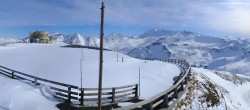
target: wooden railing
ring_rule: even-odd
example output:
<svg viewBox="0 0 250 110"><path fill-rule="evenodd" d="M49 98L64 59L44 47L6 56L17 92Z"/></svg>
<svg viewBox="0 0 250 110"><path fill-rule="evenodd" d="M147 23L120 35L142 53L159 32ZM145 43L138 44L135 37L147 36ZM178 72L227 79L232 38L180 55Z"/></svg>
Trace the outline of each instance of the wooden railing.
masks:
<svg viewBox="0 0 250 110"><path fill-rule="evenodd" d="M34 85L38 85L43 84L49 86L50 89L55 93L53 96L59 99L69 103L73 101L77 101L82 105L87 105L96 106L97 102L98 90L98 88L78 88L78 86L67 84L41 78L27 74L14 70L1 66L0 67L0 74L2 74L13 79L24 80L28 81L34 84ZM102 88L103 91L102 94L105 97L102 97L102 103L107 104L105 105L113 104L124 101L127 101L136 98L138 98L138 84L132 84L134 85L129 85L125 86L108 88Z"/></svg>
<svg viewBox="0 0 250 110"><path fill-rule="evenodd" d="M138 98L138 84L134 84L132 85L123 86L119 87L107 88L102 88L102 96L103 96L101 100L102 100L102 105L111 104L115 104L117 103L131 100L135 98ZM86 102L84 101L90 101L97 102L98 100L98 88L80 88L81 92L79 95L80 96L79 100L81 103L81 105L85 105ZM83 94L85 95L82 95Z"/></svg>
<svg viewBox="0 0 250 110"><path fill-rule="evenodd" d="M54 91L56 95L54 96L62 100L69 102L71 102L72 99L78 100L77 95L78 97L78 87L76 86L67 84L54 81L41 78L27 74L14 70L1 66L0 67L0 73L13 79L17 79L24 80L34 83L34 85L38 85L42 84L47 85L51 88L50 89L54 90Z"/></svg>
<svg viewBox="0 0 250 110"><path fill-rule="evenodd" d="M46 85L50 87L50 89L54 91L54 97L69 103L73 101L77 101L78 102L82 105L89 106L87 105L96 106L97 102L98 89L96 88L80 88L77 86L72 85L58 82L41 78L27 74L14 70L1 66L0 67L0 74L2 74L13 79L24 80L34 83L34 85L38 85L42 84ZM178 79L175 81L176 83L168 89L150 98L132 105L119 108L117 109L150 109L148 110L156 109L169 106L169 102L173 99L178 97L178 93L184 89L184 85L187 84L188 78L189 80L189 75L191 70L189 65L185 60L171 59L147 59L150 60L159 60L161 61L173 63L179 65L184 71L185 72L180 74ZM103 95L102 100L103 105L115 104L120 102L127 101L133 99L138 98L138 84L133 84L135 85L130 85L118 87L106 88L102 88L103 91L102 94Z"/></svg>
<svg viewBox="0 0 250 110"><path fill-rule="evenodd" d="M181 76L175 84L166 90L150 98L140 102L127 106L119 108L116 109L119 110L125 110L142 109L151 110L155 109L166 108L170 106L169 103L170 102L175 98L175 99L178 98L178 94L179 92L184 90L184 85L187 84L188 79L189 81L189 76L191 72L191 67L190 69L189 63L184 60L172 59L166 59L168 60L162 59L147 59L150 60L158 60L166 62L174 63L178 65L185 71L184 73L179 76ZM174 104L173 102L172 104Z"/></svg>
<svg viewBox="0 0 250 110"><path fill-rule="evenodd" d="M0 43L0 46L5 46L11 44L24 43L29 43L27 41L19 40L21 41L16 41L8 42L4 42Z"/></svg>

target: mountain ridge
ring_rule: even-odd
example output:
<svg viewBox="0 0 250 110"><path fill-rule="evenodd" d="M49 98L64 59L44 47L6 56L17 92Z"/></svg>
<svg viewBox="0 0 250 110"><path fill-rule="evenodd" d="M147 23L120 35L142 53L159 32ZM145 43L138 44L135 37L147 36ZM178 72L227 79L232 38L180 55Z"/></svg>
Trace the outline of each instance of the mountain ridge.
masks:
<svg viewBox="0 0 250 110"><path fill-rule="evenodd" d="M193 66L198 67L202 67L206 68L220 71L225 70L231 72L245 74L250 75L250 71L247 67L250 63L250 39L246 38L240 38L227 36L223 37L217 37L200 34L193 32L183 31L161 30L153 29L155 30L150 30L136 37L132 36L126 36L119 33L112 33L104 37L104 47L108 49L121 52L133 57L140 58L174 58L185 59ZM55 43L64 43L78 45L83 45L88 46L99 47L100 40L99 37L93 36L83 36L77 33L69 35L65 35L58 33L50 33L50 37L52 37Z"/></svg>

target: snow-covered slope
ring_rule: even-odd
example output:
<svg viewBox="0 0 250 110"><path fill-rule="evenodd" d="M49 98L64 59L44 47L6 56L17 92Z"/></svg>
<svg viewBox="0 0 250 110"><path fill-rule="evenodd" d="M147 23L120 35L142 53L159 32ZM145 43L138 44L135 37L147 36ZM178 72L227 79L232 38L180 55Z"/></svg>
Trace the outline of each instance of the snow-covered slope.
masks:
<svg viewBox="0 0 250 110"><path fill-rule="evenodd" d="M104 40L104 47L109 49L126 53L131 50L137 47L143 47L148 45L158 40L158 38L152 37L147 37L143 38L137 37L125 36L119 33L111 33L111 34L105 37ZM97 47L99 47L100 42L100 38L95 36L88 36L84 37L77 33L72 35L65 36L61 34L57 33L55 33L50 35L55 41L56 42L63 42L68 44L81 45ZM60 40L60 39L64 39L65 40Z"/></svg>
<svg viewBox="0 0 250 110"><path fill-rule="evenodd" d="M3 77L0 73L0 90L1 88L0 95L0 110L58 110L55 105L60 102L57 99L53 98L53 97L50 93L52 92L45 86L39 86L35 87L28 83L22 82L5 77Z"/></svg>
<svg viewBox="0 0 250 110"><path fill-rule="evenodd" d="M81 50L77 48L67 48L59 47L63 44L15 44L4 47L0 47L0 65L28 74L51 80L69 84L75 85L80 87L80 66ZM170 87L173 83L173 77L180 75L180 69L176 65L158 61L147 61L136 59L123 54L119 53L119 62L116 61L116 52L110 51L105 51L104 54L103 85L103 87L113 87L138 83L138 72L140 67L141 75L141 99L148 98ZM8 79L0 74L0 107L6 107L3 109L19 110L18 107L26 107L32 110L37 110L46 109L48 108L40 108L41 106L45 106L50 109L54 109L54 107L50 108L50 107L59 102L50 100L50 96L46 97L42 95L44 94L41 87L34 87L21 81L13 81L12 79ZM98 88L99 58L99 51L90 49L83 49L83 87L92 88ZM16 95L24 94L24 96L28 95L27 96L24 103L30 102L31 104L26 106L20 105L21 101L23 97L15 97L11 95L12 94L18 94ZM41 100L41 104L33 104L33 100ZM124 62L121 62L123 58ZM16 101L13 101L14 97ZM42 105L43 103L47 103L46 104Z"/></svg>
<svg viewBox="0 0 250 110"><path fill-rule="evenodd" d="M229 71L237 73L246 74L250 74L250 70L245 66L249 64L249 50L250 52L249 43L250 43L248 39L232 39L227 37L223 38L213 37L195 33L189 32L181 32L162 30L152 30L142 34L143 38L152 37L154 34L158 40L148 45L138 47L128 52L128 56L129 55L133 57L144 58L180 58L185 59L189 62L194 66L200 66L216 70L222 70ZM156 48L156 44L158 45Z"/></svg>
<svg viewBox="0 0 250 110"><path fill-rule="evenodd" d="M190 85L187 92L186 93L178 103L176 107L176 108L181 109L188 109L197 110L203 109L224 110L248 110L250 107L250 80L245 77L243 77L233 74L225 72L217 72L209 70L197 68L193 68L192 79L193 79L190 83Z"/></svg>
<svg viewBox="0 0 250 110"><path fill-rule="evenodd" d="M171 53L166 46L161 44L162 43L154 42L156 43L152 43L151 45L144 47L136 48L132 50L127 54L130 55L136 58L169 58L171 54Z"/></svg>

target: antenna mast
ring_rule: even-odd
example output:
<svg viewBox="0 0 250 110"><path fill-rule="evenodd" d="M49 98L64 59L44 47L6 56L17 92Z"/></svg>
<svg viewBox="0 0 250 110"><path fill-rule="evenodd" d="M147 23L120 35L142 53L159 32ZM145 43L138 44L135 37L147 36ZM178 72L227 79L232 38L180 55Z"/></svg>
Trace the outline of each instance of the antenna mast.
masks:
<svg viewBox="0 0 250 110"><path fill-rule="evenodd" d="M101 22L100 37L100 60L99 64L100 62L99 69L99 79L98 94L98 110L101 110L101 104L102 88L102 78L103 62L103 44L104 28L104 11L105 5L104 7L104 3L102 0L102 5L100 9L101 9Z"/></svg>

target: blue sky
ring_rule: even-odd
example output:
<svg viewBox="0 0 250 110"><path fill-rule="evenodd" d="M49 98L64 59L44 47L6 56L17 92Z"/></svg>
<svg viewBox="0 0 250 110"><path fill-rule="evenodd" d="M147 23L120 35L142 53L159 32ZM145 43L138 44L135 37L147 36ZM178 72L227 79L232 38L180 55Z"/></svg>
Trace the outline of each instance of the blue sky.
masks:
<svg viewBox="0 0 250 110"><path fill-rule="evenodd" d="M105 12L105 35L115 32L121 33L125 35L138 35L150 29L165 29L181 31L183 30L187 31L191 31L204 34L216 36L232 35L239 36L250 36L250 4L248 0L104 0L106 5ZM0 37L14 37L19 38L28 36L28 32L37 30L41 31L58 32L66 35L68 34L79 33L83 35L92 35L99 36L100 16L100 10L101 0L1 0L0 7Z"/></svg>

